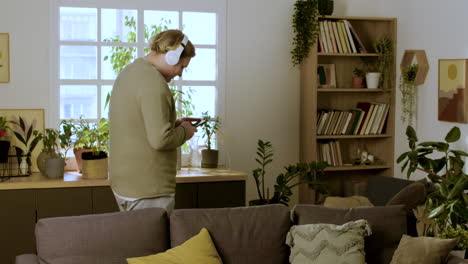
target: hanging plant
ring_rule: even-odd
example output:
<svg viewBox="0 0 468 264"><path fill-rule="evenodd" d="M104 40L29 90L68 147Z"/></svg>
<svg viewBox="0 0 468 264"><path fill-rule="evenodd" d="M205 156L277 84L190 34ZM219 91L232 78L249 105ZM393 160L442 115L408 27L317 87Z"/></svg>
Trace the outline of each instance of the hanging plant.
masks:
<svg viewBox="0 0 468 264"><path fill-rule="evenodd" d="M414 116L416 109L416 90L417 86L414 83L418 69L418 64L412 64L402 69L402 73L400 77L400 81L399 88L402 95L401 100L402 108L401 121L406 122L410 126L413 122Z"/></svg>
<svg viewBox="0 0 468 264"><path fill-rule="evenodd" d="M319 28L318 15L319 17L318 4L318 0L297 0L294 5L293 24L293 30L295 35L293 39L293 44L294 48L291 52L292 56L292 62L294 66L299 64L307 57L311 47L315 44L318 36Z"/></svg>
<svg viewBox="0 0 468 264"><path fill-rule="evenodd" d="M393 52L393 41L389 37L385 36L376 41L373 46L375 51L378 55L377 61L376 63L377 71L381 73L381 76L379 80L378 88L385 88L392 89L393 85L392 70L394 53ZM383 87L386 83L389 87Z"/></svg>

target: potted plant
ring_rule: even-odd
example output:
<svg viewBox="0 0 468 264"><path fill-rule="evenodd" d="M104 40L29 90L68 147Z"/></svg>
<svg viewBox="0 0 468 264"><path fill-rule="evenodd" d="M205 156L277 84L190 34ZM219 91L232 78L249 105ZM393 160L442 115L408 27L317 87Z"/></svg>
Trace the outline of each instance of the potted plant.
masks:
<svg viewBox="0 0 468 264"><path fill-rule="evenodd" d="M31 154L34 150L40 141L39 132L38 130L35 130L35 123L33 122L29 125L20 115L18 119L14 120L16 125L13 131L16 138L19 142L17 143L22 143L22 146L18 145L15 146L16 155L18 162L20 170L20 175L26 175L30 173L32 164L31 159Z"/></svg>
<svg viewBox="0 0 468 264"><path fill-rule="evenodd" d="M253 175L256 185L258 195L260 199L249 201L249 205L263 205L269 203L269 192L268 187L265 193L265 184L264 180L265 178L266 170L267 165L273 161L273 152L271 143L267 141L265 142L259 139L257 143L257 152L256 152L258 156L255 160L261 167L253 170Z"/></svg>
<svg viewBox="0 0 468 264"><path fill-rule="evenodd" d="M293 40L293 49L291 52L293 65L297 65L301 63L308 55L311 47L316 43L318 35L319 30L319 20L318 22L319 11L318 4L319 0L297 0L294 5L293 24L294 37Z"/></svg>
<svg viewBox="0 0 468 264"><path fill-rule="evenodd" d="M353 71L352 84L352 88L362 88L366 87L364 85L365 73L363 69L359 68L356 67Z"/></svg>
<svg viewBox="0 0 468 264"><path fill-rule="evenodd" d="M73 150L75 157L79 173L82 173L82 153L92 151L92 143L91 135L92 125L88 122L87 122L81 117L76 123L70 120L65 122L72 124L72 132L74 136L75 134L76 139L73 145L74 146Z"/></svg>
<svg viewBox="0 0 468 264"><path fill-rule="evenodd" d="M91 152L82 152L83 172L83 177L91 179L106 179L108 176L108 155L109 133L109 126L107 121L105 118L101 118L99 123L91 127L91 128L87 133L86 137L88 137L91 143Z"/></svg>
<svg viewBox="0 0 468 264"><path fill-rule="evenodd" d="M408 178L417 170L424 172L433 184L433 187L428 194L425 205L427 217L432 220L424 232L425 235L434 236L450 227L455 228L459 225L466 228L468 217L468 197L466 193L468 189L468 176L463 169L465 163L463 158L468 157L468 153L460 150L451 149L450 143L456 143L460 138L460 129L454 126L447 134L443 142L430 141L418 143L418 139L414 128L408 126L406 132L408 138L410 150L401 154L397 160L398 164L403 162L402 172L406 169Z"/></svg>
<svg viewBox="0 0 468 264"><path fill-rule="evenodd" d="M208 115L208 112L202 112L202 121L201 126L203 134L203 138L205 138L206 142L206 147L208 148L202 150L202 155L201 168L217 168L218 164L218 157L219 155L218 150L212 148L212 138L218 130L220 125L220 121L219 117L212 118L212 117Z"/></svg>
<svg viewBox="0 0 468 264"><path fill-rule="evenodd" d="M399 88L401 92L402 98L401 96L402 112L401 118L402 122L407 122L408 125L413 125L413 120L414 114L416 110L416 90L417 86L414 83L418 69L418 64L411 64L403 69L400 78Z"/></svg>
<svg viewBox="0 0 468 264"><path fill-rule="evenodd" d="M10 142L9 138L8 131L12 131L8 124L16 124L16 122L7 120L7 118L3 116L0 116L0 163L8 163L8 155L10 147Z"/></svg>
<svg viewBox="0 0 468 264"><path fill-rule="evenodd" d="M437 235L437 237L447 239L454 239L452 238L458 239L458 241L454 249L451 253L454 255L458 256L459 258L466 259L466 254L467 254L466 250L468 249L468 231L466 225L464 227L459 225L458 224L455 228L450 225L449 225Z"/></svg>
<svg viewBox="0 0 468 264"><path fill-rule="evenodd" d="M391 89L393 86L392 69L394 53L393 52L393 41L389 37L385 36L378 39L373 45L375 51L378 55L376 63L377 71L380 75L378 79L378 83L377 88L384 88Z"/></svg>
<svg viewBox="0 0 468 264"><path fill-rule="evenodd" d="M319 0L318 4L319 14L324 16L327 15L332 15L334 8L334 0Z"/></svg>
<svg viewBox="0 0 468 264"><path fill-rule="evenodd" d="M41 140L43 144L43 148L41 152L38 156L36 160L38 168L42 175L47 176L46 169L46 160L49 158L55 158L59 157L58 152L57 154L58 140L59 133L56 129L48 128L44 130L44 133L36 132L36 136Z"/></svg>

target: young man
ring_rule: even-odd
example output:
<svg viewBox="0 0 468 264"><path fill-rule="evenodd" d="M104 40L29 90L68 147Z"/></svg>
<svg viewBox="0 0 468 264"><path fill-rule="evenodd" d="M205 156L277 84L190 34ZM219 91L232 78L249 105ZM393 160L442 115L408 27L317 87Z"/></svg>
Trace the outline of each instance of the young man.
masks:
<svg viewBox="0 0 468 264"><path fill-rule="evenodd" d="M176 149L193 136L197 129L190 123L197 119L185 118L176 121L175 101L167 84L176 76L181 76L184 69L189 65L191 58L195 56L195 47L180 30L168 30L155 35L150 42L151 52L144 57L136 60L124 68L118 76L114 84L110 105L109 117L110 131L110 154L109 169L111 186L121 211L125 211L150 207L164 207L169 213L174 207L176 166L177 156Z"/></svg>

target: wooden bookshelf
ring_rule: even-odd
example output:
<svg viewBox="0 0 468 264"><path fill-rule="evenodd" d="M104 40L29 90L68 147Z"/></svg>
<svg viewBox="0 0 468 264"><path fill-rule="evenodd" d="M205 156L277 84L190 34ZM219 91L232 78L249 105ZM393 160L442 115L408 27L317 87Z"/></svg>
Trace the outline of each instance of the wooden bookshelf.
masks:
<svg viewBox="0 0 468 264"><path fill-rule="evenodd" d="M317 44L311 48L309 55L302 63L300 69L301 94L300 127L300 161L309 162L319 160L317 148L317 144L333 140L340 141L341 153L343 163L352 164L358 147L365 145L366 150L385 165L368 165L327 167L325 174L330 177L330 183L334 185L331 189L331 195L342 195L343 191L341 187L344 181L350 181L355 177L363 179L377 175L393 177L394 166L395 102L397 26L397 18L361 17L335 16L325 16L318 19L335 20L348 20L356 31L365 47L368 53L330 53L318 52ZM358 102L384 103L390 106L385 128L382 134L372 135L317 135L317 114L319 109L334 109L346 111L355 108ZM356 89L350 88L354 67L362 67L362 57L373 60L377 59L378 55L374 53L373 42L386 35L393 40L394 52L394 65L392 69L392 75L393 85L386 84L383 89ZM335 64L337 88L318 88L317 75L317 64ZM301 185L299 189L299 203L313 203L313 191L307 185Z"/></svg>

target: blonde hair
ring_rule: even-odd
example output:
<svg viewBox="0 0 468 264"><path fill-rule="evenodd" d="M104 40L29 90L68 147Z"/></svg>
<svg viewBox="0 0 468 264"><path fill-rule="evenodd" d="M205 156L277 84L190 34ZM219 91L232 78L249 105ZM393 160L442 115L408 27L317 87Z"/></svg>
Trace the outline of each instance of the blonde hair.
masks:
<svg viewBox="0 0 468 264"><path fill-rule="evenodd" d="M149 43L151 50L160 53L167 53L168 51L177 49L183 40L185 35L179 30L168 30L159 33L152 37ZM180 57L181 59L189 57L190 58L195 56L195 48L189 39Z"/></svg>

